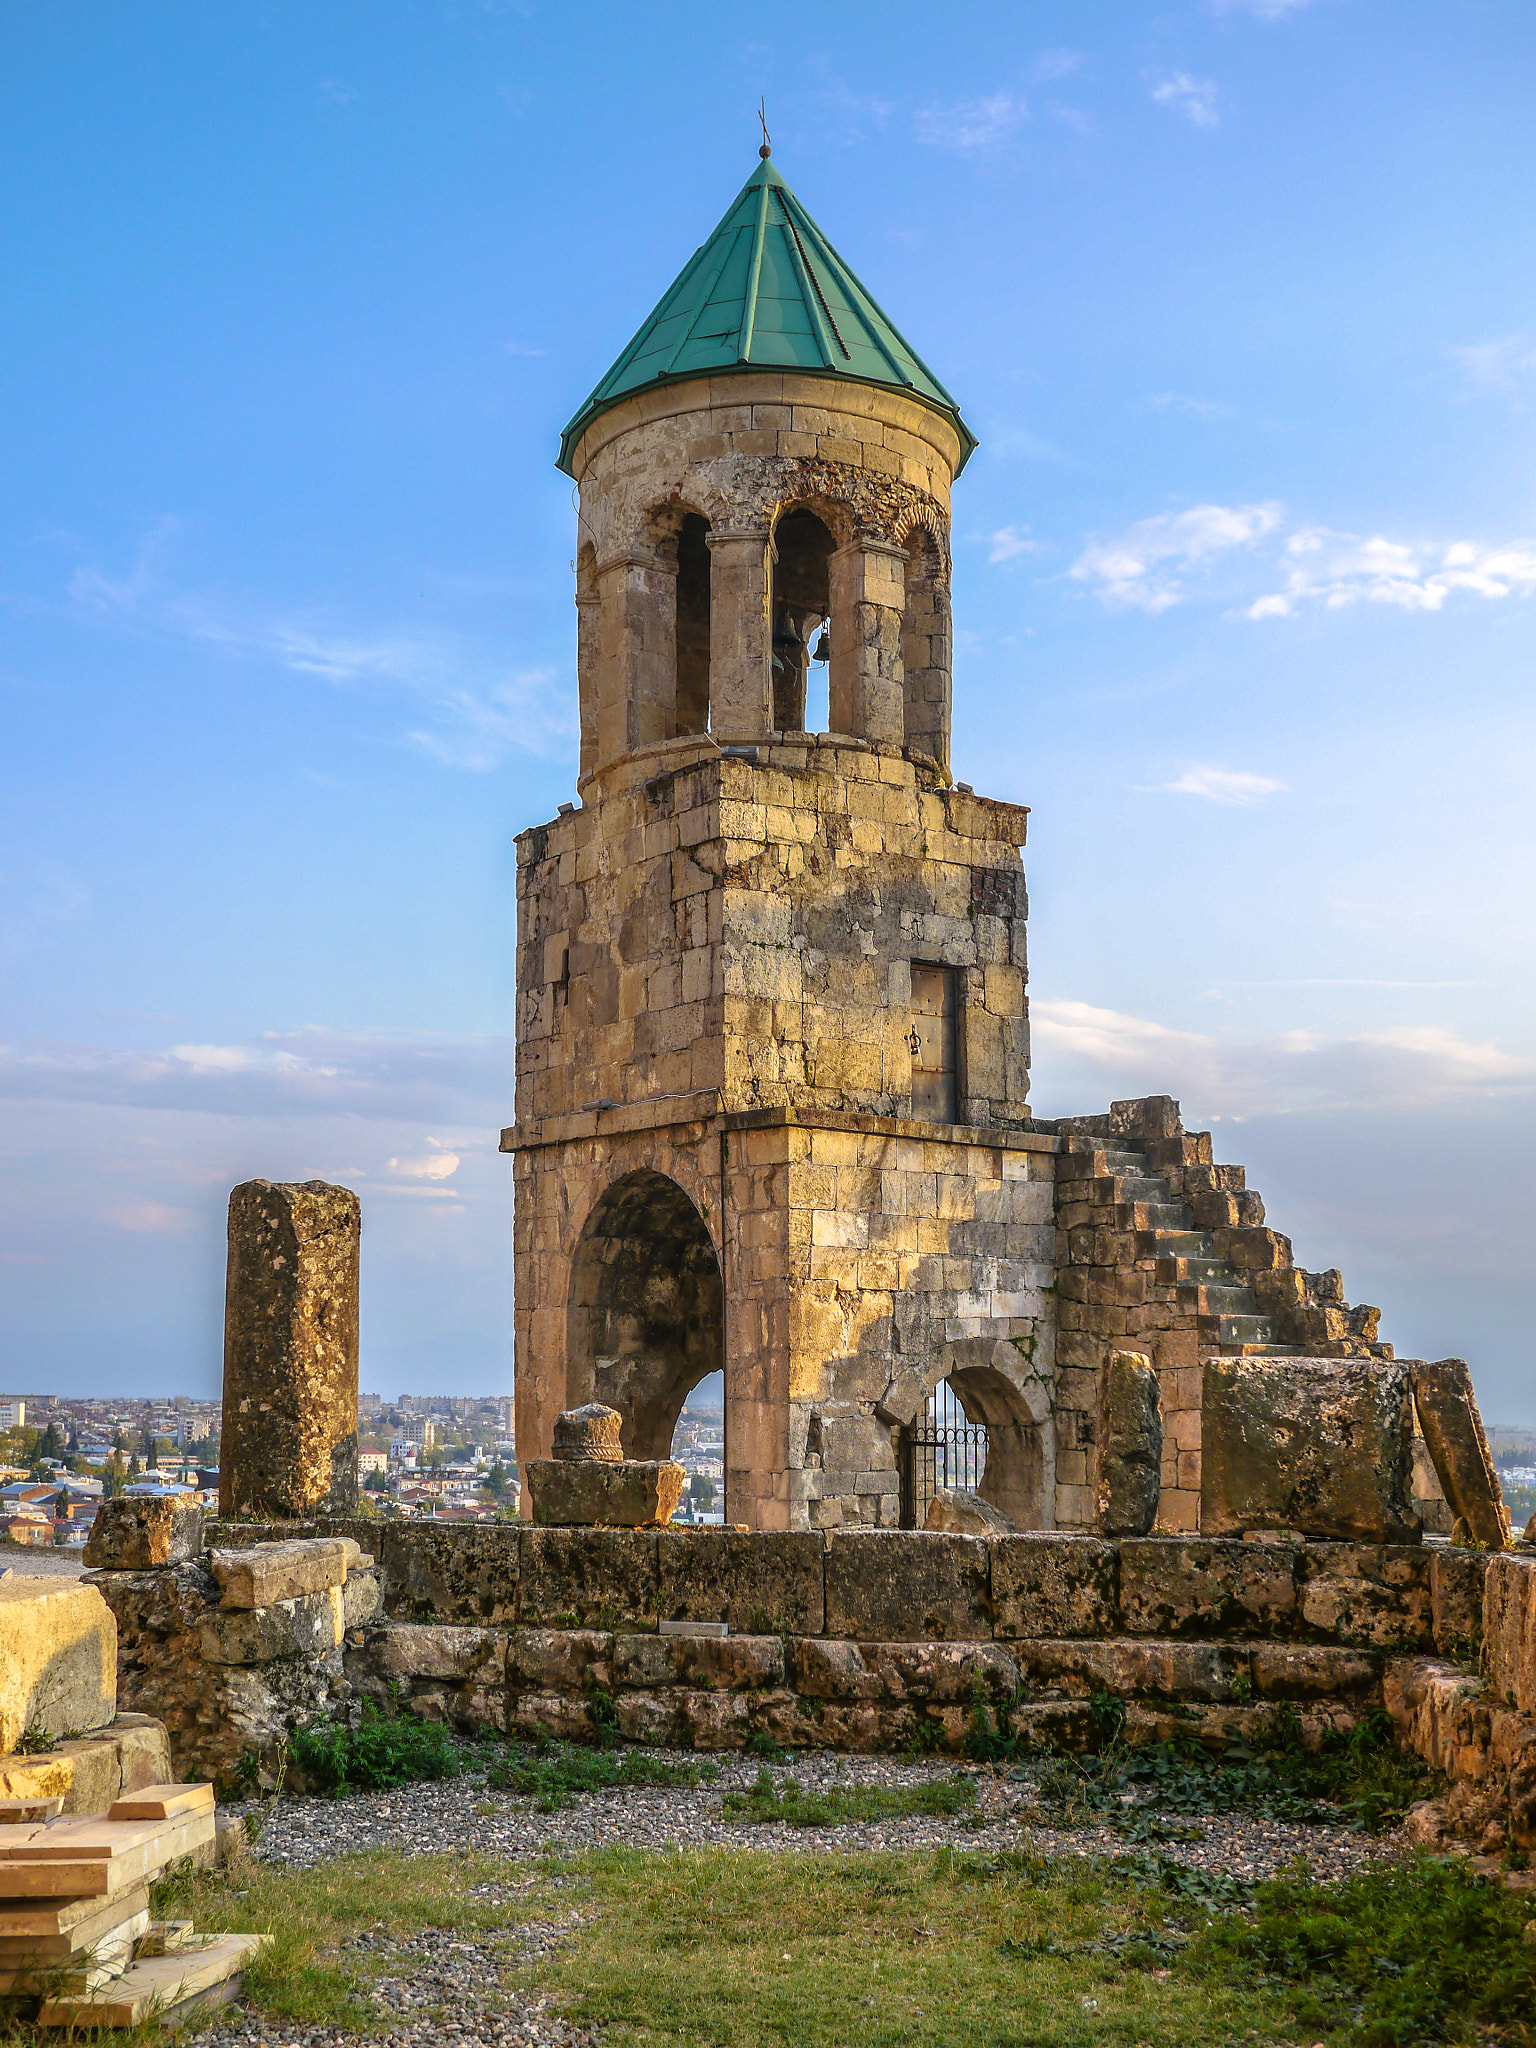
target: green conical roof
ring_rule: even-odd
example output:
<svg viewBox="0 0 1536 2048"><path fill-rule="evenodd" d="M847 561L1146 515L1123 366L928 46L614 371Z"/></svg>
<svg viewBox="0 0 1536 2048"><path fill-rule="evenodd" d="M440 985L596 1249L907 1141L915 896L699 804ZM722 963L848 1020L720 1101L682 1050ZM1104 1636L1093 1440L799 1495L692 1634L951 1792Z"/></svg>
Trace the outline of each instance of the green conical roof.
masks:
<svg viewBox="0 0 1536 2048"><path fill-rule="evenodd" d="M705 244L694 255L622 354L563 431L558 467L570 475L573 449L591 420L620 400L657 384L737 370L786 370L834 376L902 391L946 416L961 437L960 469L977 445L953 399L846 266L770 162L763 160Z"/></svg>

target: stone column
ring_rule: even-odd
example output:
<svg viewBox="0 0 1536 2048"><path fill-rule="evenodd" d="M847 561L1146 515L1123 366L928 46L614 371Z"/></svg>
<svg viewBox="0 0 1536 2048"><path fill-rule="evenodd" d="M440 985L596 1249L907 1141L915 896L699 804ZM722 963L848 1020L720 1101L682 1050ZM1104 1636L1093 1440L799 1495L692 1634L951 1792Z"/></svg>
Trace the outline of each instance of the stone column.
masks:
<svg viewBox="0 0 1536 2048"><path fill-rule="evenodd" d="M864 537L830 556L831 612L830 723L833 732L901 745L904 737L904 694L902 656L905 550Z"/></svg>
<svg viewBox="0 0 1536 2048"><path fill-rule="evenodd" d="M707 537L711 553L710 664L711 733L720 742L758 740L771 731L768 534L758 530L712 530Z"/></svg>
<svg viewBox="0 0 1536 2048"><path fill-rule="evenodd" d="M580 724L579 777L589 776L600 761L599 714L603 685L602 662L602 608L600 593L593 588L578 592L575 602L578 614L578 677Z"/></svg>
<svg viewBox="0 0 1536 2048"><path fill-rule="evenodd" d="M317 1182L286 1186L258 1180L235 1187L230 1197L219 1512L224 1520L300 1518L355 1512L358 1504L357 1460L360 1203L353 1191Z"/></svg>
<svg viewBox="0 0 1536 2048"><path fill-rule="evenodd" d="M597 759L608 763L641 746L672 737L676 733L675 568L649 552L628 549L598 564L596 575L601 611L597 737Z"/></svg>
<svg viewBox="0 0 1536 2048"><path fill-rule="evenodd" d="M927 754L947 771L950 757L952 638L948 591L937 562L937 548L931 537L921 533L908 541L902 650L905 706L905 744Z"/></svg>

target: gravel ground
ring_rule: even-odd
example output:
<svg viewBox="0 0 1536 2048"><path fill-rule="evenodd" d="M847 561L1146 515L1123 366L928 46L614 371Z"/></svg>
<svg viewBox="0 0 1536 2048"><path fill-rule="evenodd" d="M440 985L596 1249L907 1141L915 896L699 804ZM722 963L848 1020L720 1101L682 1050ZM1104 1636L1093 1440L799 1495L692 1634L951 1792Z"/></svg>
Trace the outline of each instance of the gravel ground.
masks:
<svg viewBox="0 0 1536 2048"><path fill-rule="evenodd" d="M1050 1854L1115 1855L1137 1846L1100 1823L1068 1829L1035 1825L1016 1810L1035 1806L1032 1772L995 1773L950 1761L913 1761L807 1752L772 1775L794 1778L804 1790L910 1787L963 1772L977 1780L978 1808L974 1817L917 1816L814 1828L726 1821L720 1809L725 1791L750 1787L762 1766L753 1758L654 1752L672 1762L716 1765L718 1778L692 1788L627 1789L581 1795L573 1806L553 1814L536 1813L531 1799L490 1791L476 1778L421 1784L393 1792L352 1794L341 1800L289 1799L278 1803L257 1849L263 1860L304 1868L359 1847L384 1846L419 1855L459 1850L511 1858L574 1854L616 1845L661 1849L716 1845L820 1854L850 1851L928 1851L944 1846L981 1854L1024 1848ZM1281 1823L1227 1814L1189 1820L1199 1839L1150 1845L1166 1856L1247 1879L1267 1878L1301 1853L1318 1879L1334 1878L1393 1851L1392 1838L1368 1838L1342 1828Z"/></svg>
<svg viewBox="0 0 1536 2048"><path fill-rule="evenodd" d="M729 1824L720 1812L723 1793L751 1786L762 1766L754 1759L655 1753L672 1762L717 1765L718 1777L694 1788L621 1790L580 1795L572 1808L538 1815L531 1799L490 1791L477 1776L336 1800L286 1799L274 1809L258 1844L257 1855L278 1867L306 1868L361 1847L384 1846L412 1855L460 1851L512 1859L575 1854L616 1844L663 1850L706 1845L813 1854L860 1850L927 1851L946 1845L979 1854L1024 1848L1052 1855L1120 1855L1135 1847L1106 1827L1044 1828L1030 1822L1036 1791L1031 1772L996 1773L947 1761L916 1762L810 1753L773 1770L811 1792L840 1787L908 1787L966 1771L977 1780L978 1808L973 1820L917 1817L823 1828ZM510 1871L467 1894L508 1909L506 1932L494 1939L429 1928L407 1937L364 1931L347 1946L386 1965L371 1994L382 2032L367 2037L374 2048L599 2048L597 2033L570 2026L547 2003L499 1982L502 1971L552 1952L586 1916L578 1882ZM1195 1867L1257 1880L1302 1854L1319 1879L1336 1877L1396 1850L1391 1838L1370 1839L1339 1828L1270 1823L1233 1815L1192 1820L1198 1840L1155 1844L1158 1851ZM292 2031L233 2012L195 2036L188 2048L353 2048L360 2037L333 2030ZM567 1883L573 1888L571 1909L555 1918L518 1918L520 1897Z"/></svg>

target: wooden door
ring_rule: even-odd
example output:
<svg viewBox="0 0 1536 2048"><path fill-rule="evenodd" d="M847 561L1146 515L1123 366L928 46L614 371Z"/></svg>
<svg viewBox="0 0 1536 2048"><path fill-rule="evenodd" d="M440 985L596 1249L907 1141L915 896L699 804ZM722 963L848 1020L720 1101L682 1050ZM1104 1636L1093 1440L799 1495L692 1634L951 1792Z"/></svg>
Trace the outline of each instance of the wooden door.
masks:
<svg viewBox="0 0 1536 2048"><path fill-rule="evenodd" d="M957 1119L956 1053L956 970L914 964L911 969L911 1027L908 1040L911 1051L911 1111L913 1118L954 1123Z"/></svg>

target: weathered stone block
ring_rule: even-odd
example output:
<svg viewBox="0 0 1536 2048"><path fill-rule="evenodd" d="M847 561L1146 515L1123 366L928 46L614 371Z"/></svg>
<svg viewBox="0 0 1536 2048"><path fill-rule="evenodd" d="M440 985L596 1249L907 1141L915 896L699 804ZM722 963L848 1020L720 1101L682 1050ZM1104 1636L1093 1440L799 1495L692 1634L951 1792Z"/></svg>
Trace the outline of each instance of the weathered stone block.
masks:
<svg viewBox="0 0 1536 2048"><path fill-rule="evenodd" d="M1536 1557L1506 1554L1487 1561L1485 1587L1485 1658L1490 1689L1496 1701L1523 1714L1536 1713Z"/></svg>
<svg viewBox="0 0 1536 2048"><path fill-rule="evenodd" d="M1475 1541L1487 1551L1504 1550L1510 1539L1509 1519L1489 1450L1467 1362L1449 1357L1435 1362L1412 1361L1408 1369L1424 1440L1446 1501L1455 1516L1465 1520Z"/></svg>
<svg viewBox="0 0 1536 2048"><path fill-rule="evenodd" d="M1094 1451L1095 1527L1104 1536L1142 1536L1152 1530L1158 1511L1163 1438L1159 1382L1150 1357L1140 1352L1114 1351L1100 1377Z"/></svg>
<svg viewBox="0 0 1536 2048"><path fill-rule="evenodd" d="M1257 1644L1251 1652L1250 1663L1254 1687L1262 1698L1364 1700L1380 1696L1382 1658L1361 1652L1327 1645L1297 1644Z"/></svg>
<svg viewBox="0 0 1536 2048"><path fill-rule="evenodd" d="M999 1639L1026 1639L1036 1637L1084 1637L1118 1632L1118 1551L1114 1542L1050 1531L999 1539L992 1546L992 1597L996 1617L994 1633Z"/></svg>
<svg viewBox="0 0 1536 2048"><path fill-rule="evenodd" d="M67 1730L96 1730L112 1720L116 1709L118 1623L97 1588L51 1576L27 1576L15 1571L0 1582L0 1755L14 1751L29 1728L59 1736Z"/></svg>
<svg viewBox="0 0 1536 2048"><path fill-rule="evenodd" d="M1412 1509L1409 1488L1411 1431L1406 1370L1396 1361L1286 1358L1211 1358L1203 1367L1201 1531L1219 1536L1249 1530L1288 1529L1315 1539L1401 1544L1417 1540L1420 1525Z"/></svg>
<svg viewBox="0 0 1536 2048"><path fill-rule="evenodd" d="M1124 1698L1148 1695L1170 1699L1227 1700L1240 1670L1246 1675L1246 1655L1222 1645L1115 1638L1101 1641L1065 1640L1032 1640L1020 1644L1017 1653L1026 1681L1082 1696L1100 1689Z"/></svg>
<svg viewBox="0 0 1536 2048"><path fill-rule="evenodd" d="M534 1522L542 1526L641 1528L665 1526L672 1518L687 1480L686 1468L670 1460L630 1460L607 1462L591 1458L529 1460L522 1469L531 1493Z"/></svg>
<svg viewBox="0 0 1536 2048"><path fill-rule="evenodd" d="M1287 1635L1293 1632L1298 1612L1294 1545L1220 1540L1147 1537L1123 1542L1120 1547L1120 1607L1126 1631L1135 1635L1220 1636Z"/></svg>
<svg viewBox="0 0 1536 2048"><path fill-rule="evenodd" d="M509 1683L542 1692L567 1691L579 1694L593 1684L606 1688L612 1686L614 1638L609 1632L579 1629L550 1630L531 1628L511 1631L507 1636L506 1666Z"/></svg>
<svg viewBox="0 0 1536 2048"><path fill-rule="evenodd" d="M724 1621L738 1631L819 1634L825 1623L824 1538L817 1532L745 1532L709 1527L663 1531L658 1540L661 1597L660 1612L662 1619Z"/></svg>
<svg viewBox="0 0 1536 2048"><path fill-rule="evenodd" d="M43 1755L0 1757L0 1798L62 1797L64 1812L71 1814L103 1814L117 1797L151 1784L168 1782L174 1776L166 1727L159 1721L141 1714L121 1714L96 1735L60 1743Z"/></svg>
<svg viewBox="0 0 1536 2048"><path fill-rule="evenodd" d="M826 1559L826 1633L831 1636L888 1640L972 1640L991 1634L990 1562L987 1543L979 1538L908 1531L861 1531L835 1532L828 1540Z"/></svg>
<svg viewBox="0 0 1536 2048"><path fill-rule="evenodd" d="M994 1642L854 1642L819 1638L797 1638L792 1644L795 1691L809 1699L840 1700L969 1702L978 1681L992 1700L1009 1703L1020 1688L1020 1670L1015 1658Z"/></svg>
<svg viewBox="0 0 1536 2048"><path fill-rule="evenodd" d="M513 1523L443 1528L428 1522L385 1524L376 1536L383 1573L385 1611L403 1618L510 1624L516 1619L522 1530Z"/></svg>
<svg viewBox="0 0 1536 2048"><path fill-rule="evenodd" d="M209 1663L244 1666L266 1664L279 1660L323 1657L340 1645L344 1633L342 1588L333 1585L325 1590L261 1606L211 1614L198 1626L201 1656Z"/></svg>
<svg viewBox="0 0 1536 2048"><path fill-rule="evenodd" d="M629 1626L654 1627L661 1599L656 1532L649 1529L523 1528L520 1533L520 1570L517 1619L521 1625L615 1628Z"/></svg>
<svg viewBox="0 0 1536 2048"><path fill-rule="evenodd" d="M552 1456L556 1459L586 1459L615 1463L623 1461L621 1437L622 1419L618 1410L599 1403L590 1403L576 1409L563 1412L557 1416L553 1427Z"/></svg>
<svg viewBox="0 0 1536 2048"><path fill-rule="evenodd" d="M1298 1592L1304 1630L1335 1641L1406 1652L1425 1649L1433 1644L1433 1629L1429 1551L1418 1546L1360 1546L1313 1543L1297 1551Z"/></svg>
<svg viewBox="0 0 1536 2048"><path fill-rule="evenodd" d="M172 1497L125 1496L103 1502L90 1529L82 1559L88 1568L121 1570L156 1568L193 1559L201 1554L206 1511L199 1503Z"/></svg>
<svg viewBox="0 0 1536 2048"><path fill-rule="evenodd" d="M493 1629L392 1623L369 1644L370 1655L381 1677L402 1680L430 1679L499 1684L506 1668L508 1639L504 1633Z"/></svg>
<svg viewBox="0 0 1536 2048"><path fill-rule="evenodd" d="M358 1504L357 1454L359 1201L351 1191L317 1182L286 1186L257 1179L233 1189L230 1200L220 1487L220 1512L227 1520L354 1513Z"/></svg>
<svg viewBox="0 0 1536 2048"><path fill-rule="evenodd" d="M373 1571L349 1569L345 1585L341 1590L343 1628L348 1634L371 1623L382 1615L383 1603L379 1580Z"/></svg>
<svg viewBox="0 0 1536 2048"><path fill-rule="evenodd" d="M238 1550L215 1549L209 1553L209 1563L221 1593L220 1606L226 1610L259 1608L343 1586L346 1576L346 1552L341 1538L318 1538L300 1541L254 1545Z"/></svg>
<svg viewBox="0 0 1536 2048"><path fill-rule="evenodd" d="M1484 1553L1439 1545L1429 1547L1432 1612L1435 1647L1442 1655L1474 1655L1483 1635L1485 1579L1490 1561Z"/></svg>
<svg viewBox="0 0 1536 2048"><path fill-rule="evenodd" d="M724 1638L635 1634L614 1637L613 1676L616 1687L655 1690L670 1686L734 1690L783 1686L786 1677L784 1643L778 1636L731 1636Z"/></svg>
<svg viewBox="0 0 1536 2048"><path fill-rule="evenodd" d="M1008 1516L972 1491L939 1489L930 1500L924 1523L925 1530L931 1532L987 1536L1013 1534L1015 1526Z"/></svg>

